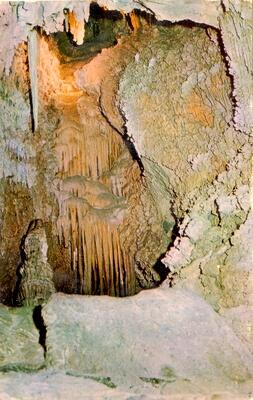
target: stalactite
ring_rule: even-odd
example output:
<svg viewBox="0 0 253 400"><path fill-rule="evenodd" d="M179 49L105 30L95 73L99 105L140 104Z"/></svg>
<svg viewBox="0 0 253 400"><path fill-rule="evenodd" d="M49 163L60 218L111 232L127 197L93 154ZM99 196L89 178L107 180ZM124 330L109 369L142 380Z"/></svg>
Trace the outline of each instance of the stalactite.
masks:
<svg viewBox="0 0 253 400"><path fill-rule="evenodd" d="M109 131L107 136L101 135L95 128L91 131L86 126L82 127L75 122L76 121L63 120L57 132L57 145L58 167L59 173L63 176L72 176L77 175L86 176L92 178L97 178L107 171L110 170L122 151L123 144L121 139Z"/></svg>
<svg viewBox="0 0 253 400"><path fill-rule="evenodd" d="M38 109L39 105L38 86L38 74L37 72L39 59L38 32L34 29L29 32L28 39L28 49L29 71L30 78L31 98L31 106L33 126L33 130L36 131L38 127Z"/></svg>
<svg viewBox="0 0 253 400"><path fill-rule="evenodd" d="M67 11L65 15L65 23L69 32L73 35L73 39L76 43L78 45L82 45L84 40L85 32L85 22L83 18L79 19L74 11Z"/></svg>
<svg viewBox="0 0 253 400"><path fill-rule="evenodd" d="M131 262L121 242L117 225L99 216L92 210L83 217L83 202L77 201L73 196L64 201L64 209L61 210L61 217L58 221L58 229L61 234L60 239L62 243L69 243L71 254L71 263L73 271L77 271L81 279L81 291L85 294L107 294L122 296L135 292L135 278L133 261ZM93 275L93 285L91 278Z"/></svg>
<svg viewBox="0 0 253 400"><path fill-rule="evenodd" d="M103 171L107 171L113 166L112 161L117 157L121 150L117 141L113 139L111 134L107 136L110 145L105 145L105 140L101 144L101 137L85 135L80 128L65 126L59 128L58 135L59 171L62 177L59 193L60 215L58 221L58 231L60 235L61 242L70 245L72 270L77 271L81 281L80 286L81 292L85 294L107 294L121 296L135 293L135 281L134 262L127 254L127 249L123 249L117 225L113 216L125 208L120 181L116 177L113 184L110 179L106 180L107 185L97 180ZM108 153L110 148L113 154Z"/></svg>
<svg viewBox="0 0 253 400"><path fill-rule="evenodd" d="M131 11L129 15L132 27L135 33L141 26L140 17L137 15L135 11Z"/></svg>
<svg viewBox="0 0 253 400"><path fill-rule="evenodd" d="M72 269L77 277L77 291L84 294L105 294L123 296L135 293L136 288L133 256L129 255L121 240L119 226L122 222L126 208L126 202L122 194L121 182L116 172L114 182L111 178L111 172L117 163L125 147L122 139L104 120L100 113L96 94L92 95L83 93L81 97L79 89L73 84L73 74L68 73L66 65L61 74L64 78L61 82L59 94L57 102L60 106L62 115L61 121L56 133L56 152L58 160L58 172L59 184L58 191L59 215L57 223L57 227L60 243L69 249Z"/></svg>

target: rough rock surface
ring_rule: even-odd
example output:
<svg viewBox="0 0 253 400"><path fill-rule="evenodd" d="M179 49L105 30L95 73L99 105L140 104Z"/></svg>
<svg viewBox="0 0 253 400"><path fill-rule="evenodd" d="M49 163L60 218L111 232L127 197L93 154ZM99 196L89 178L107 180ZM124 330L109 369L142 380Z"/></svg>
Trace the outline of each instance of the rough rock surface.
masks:
<svg viewBox="0 0 253 400"><path fill-rule="evenodd" d="M107 377L117 386L128 388L132 385L137 386L142 382L159 387L162 393L210 393L211 388L220 391L240 392L240 390L248 390L253 370L253 358L246 344L241 341L219 315L202 299L193 293L185 290L172 290L155 289L142 292L133 297L121 299L106 297L86 297L55 294L43 309L43 316L47 330L47 364L66 371L70 374L83 374Z"/></svg>
<svg viewBox="0 0 253 400"><path fill-rule="evenodd" d="M225 0L223 3L225 10L219 19L222 38L225 50L227 54L226 58L229 66L229 72L231 76L233 89L232 93L235 107L234 118L234 122L236 129L247 134L252 134L253 122L253 118L252 107L253 101L252 97L253 83L252 73L253 69L253 61L251 55L253 27L252 20L252 4L242 1L237 1ZM235 33L239 40L235 40Z"/></svg>
<svg viewBox="0 0 253 400"><path fill-rule="evenodd" d="M158 389L154 388L151 389L149 383L144 387L140 387L126 391L120 388L114 388L106 387L107 383L100 383L91 378L85 377L75 377L67 375L62 372L51 370L53 371L43 371L36 374L16 374L0 375L0 400L59 400L108 400L251 400L250 395L245 395L228 391L224 392L217 391L215 387L207 394L190 394L186 392L179 394L170 394L164 395L160 394Z"/></svg>
<svg viewBox="0 0 253 400"><path fill-rule="evenodd" d="M56 292L53 281L53 272L48 262L47 255L48 247L46 235L42 220L36 220L31 222L27 233L23 240L22 247L22 252L23 260L18 269L18 280L16 288L16 297L14 300L17 305L28 306L37 306L48 300L51 295Z"/></svg>
<svg viewBox="0 0 253 400"><path fill-rule="evenodd" d="M252 120L249 114L244 114L245 120L241 119L244 107L249 110L251 91L249 90L243 94L244 89L245 73L251 80L249 68L251 62L243 58L248 52L250 44L250 36L245 34L252 29L251 18L252 14L250 0L241 1L235 0L231 1L203 0L196 2L192 0L187 2L172 0L167 2L133 1L118 1L104 0L99 2L100 5L113 10L117 9L128 14L134 9L139 9L152 14L160 21L167 20L172 22L188 20L209 25L209 26L221 28L224 33L224 43L236 82L236 91L235 95L238 100L236 110L236 127L250 129L248 122ZM4 71L8 74L10 69L15 49L22 41L26 40L32 30L36 26L42 27L47 34L51 32L63 31L65 18L64 10L68 9L74 20L74 38L79 37L84 30L84 21L88 21L90 9L90 1L81 1L83 2L68 1L54 2L50 1L42 2L33 2L2 4L0 12L1 23L4 27L3 43L7 40L9 45L1 47L0 56L0 74ZM238 57L239 53L243 55L239 57L243 75L238 71ZM252 80L246 84L252 85ZM78 29L75 24L80 25ZM230 23L234 20L235 24Z"/></svg>
<svg viewBox="0 0 253 400"><path fill-rule="evenodd" d="M250 212L251 158L253 147L252 138L233 129L232 105L230 99L230 83L222 55L216 44L218 39L215 31L210 30L206 32L198 28L173 26L167 31L163 28L149 36L149 45L139 49L135 58L127 66L120 80L120 95L121 107L126 117L128 134L133 137L137 151L141 157L148 180L163 214L175 217L174 243L169 245L169 249L163 261L171 273L166 284L171 285L171 279L177 284L192 287L207 298L216 309L220 307L231 307L252 302L253 289L253 264L250 249L252 237L252 216ZM233 290L236 281L238 291ZM196 55L201 51L202 57Z"/></svg>
<svg viewBox="0 0 253 400"><path fill-rule="evenodd" d="M34 324L33 319L33 311L30 307L12 308L0 305L0 371L4 372L13 371L31 371L40 368L44 363L44 353L43 349L39 343L39 333Z"/></svg>
<svg viewBox="0 0 253 400"><path fill-rule="evenodd" d="M234 331L241 340L246 342L250 349L253 354L253 306L239 306L237 307L233 307L228 309L224 309L220 311L220 315L224 317L227 324L231 326Z"/></svg>
<svg viewBox="0 0 253 400"><path fill-rule="evenodd" d="M12 127L7 124L6 112L3 117L3 125L10 138L2 137L3 149L2 187L3 191L2 205L3 237L11 236L12 246L3 239L1 252L2 260L0 274L3 284L1 300L9 304L9 295L4 294L13 290L14 262L19 263L16 242L20 241L31 219L40 218L45 222L47 241L49 245L48 259L53 269L56 289L73 293L123 295L135 293L139 288L156 286L162 279L153 267L161 253L166 250L169 239L168 231L164 230L161 215L146 185L137 162L133 160L121 134L112 123L123 123L115 104L119 75L126 62L125 53L133 54L134 50L130 37L89 62L85 59L61 64L58 56L55 41L42 35L37 38L39 50L38 63L39 127L34 135L29 132L29 124L24 125L22 139L17 139L22 125L15 113L20 104L14 101L15 82L18 81L23 93L20 98L27 106L27 47L23 46L15 55L12 74L3 84L5 89L2 100L3 105L19 123ZM91 57L89 48L84 47L82 55ZM20 195L22 187L27 197ZM94 64L98 71L94 75ZM16 205L16 197L21 199ZM31 156L26 155L29 149ZM15 223L17 227L13 233Z"/></svg>

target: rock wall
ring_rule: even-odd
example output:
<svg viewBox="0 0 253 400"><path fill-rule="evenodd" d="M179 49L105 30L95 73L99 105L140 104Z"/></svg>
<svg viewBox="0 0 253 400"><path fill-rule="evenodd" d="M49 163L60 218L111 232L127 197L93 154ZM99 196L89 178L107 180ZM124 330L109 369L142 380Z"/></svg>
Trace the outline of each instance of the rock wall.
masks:
<svg viewBox="0 0 253 400"><path fill-rule="evenodd" d="M0 341L1 346L0 349L0 371L4 373L14 371L25 371L29 372L34 371L40 368L44 365L44 352L39 343L39 333L34 324L32 314L32 308L25 308L15 309L0 305L0 334L1 332Z"/></svg>
<svg viewBox="0 0 253 400"><path fill-rule="evenodd" d="M66 371L71 375L96 376L110 377L110 381L116 386L137 388L144 381L150 391L155 387L160 388L160 393L170 395L177 393L183 397L183 393L211 393L215 387L216 392L229 390L232 396L233 392L241 392L249 386L252 370L252 357L244 343L240 341L222 319L202 298L191 292L173 288L169 291L160 288L141 292L134 297L119 299L104 297L94 297L68 296L60 294L54 295L49 303L43 308L43 315L47 329L47 361L50 365Z"/></svg>
<svg viewBox="0 0 253 400"><path fill-rule="evenodd" d="M121 106L127 120L128 134L134 137L137 150L141 156L150 184L157 196L157 201L164 211L169 205L176 222L178 231L174 242L163 261L170 270L170 276L176 278L175 284L192 286L206 297L217 309L221 306L234 306L244 302L252 301L252 261L250 251L251 235L246 233L252 229L252 217L250 211L250 194L252 139L233 128L232 104L230 98L231 87L222 55L217 44L219 40L216 31L187 27L173 27L168 30L160 29L153 36L149 34L149 46L136 54L135 58L127 67L120 82ZM236 281L237 292L232 291ZM202 57L198 58L200 52Z"/></svg>

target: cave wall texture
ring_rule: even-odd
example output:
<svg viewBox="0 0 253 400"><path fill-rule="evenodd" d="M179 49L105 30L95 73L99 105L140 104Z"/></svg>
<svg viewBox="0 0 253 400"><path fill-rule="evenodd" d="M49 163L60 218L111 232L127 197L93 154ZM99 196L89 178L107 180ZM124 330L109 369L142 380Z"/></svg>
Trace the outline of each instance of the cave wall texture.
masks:
<svg viewBox="0 0 253 400"><path fill-rule="evenodd" d="M252 304L253 287L252 250L253 233L251 204L252 148L252 8L248 1L131 1L99 1L100 14L97 20L89 2L21 2L0 4L1 45L0 50L0 279L0 300L11 305L17 278L16 273L20 260L20 244L32 220L43 220L48 244L48 261L53 270L56 290L71 293L125 295L133 294L141 289L157 286L165 275L164 288L174 286L192 289L205 298L216 309ZM71 42L64 31L70 30ZM159 258L160 273L155 267Z"/></svg>

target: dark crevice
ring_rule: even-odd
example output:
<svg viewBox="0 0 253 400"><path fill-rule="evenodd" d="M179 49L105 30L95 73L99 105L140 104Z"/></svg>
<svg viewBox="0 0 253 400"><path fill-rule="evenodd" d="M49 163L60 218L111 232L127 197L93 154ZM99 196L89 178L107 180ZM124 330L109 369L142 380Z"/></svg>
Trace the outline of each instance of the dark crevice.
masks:
<svg viewBox="0 0 253 400"><path fill-rule="evenodd" d="M217 29L210 25L203 23L196 22L188 19L184 19L186 20L181 20L174 23L173 24L173 25L177 25L182 26L186 28L192 29L195 28L200 28L205 30L210 29L215 29L213 30L218 31Z"/></svg>
<svg viewBox="0 0 253 400"><path fill-rule="evenodd" d="M35 133L35 124L34 111L34 107L32 94L32 90L31 73L30 69L31 67L29 61L29 57L27 60L27 66L29 73L29 85L28 94L30 107L31 115L31 129L32 133ZM37 33L41 34L41 28L37 26L35 26L34 29ZM29 47L29 42L28 45ZM29 52L28 53L29 55Z"/></svg>
<svg viewBox="0 0 253 400"><path fill-rule="evenodd" d="M115 21L123 19L123 16L121 12L117 10L107 10L106 8L102 7L99 6L96 2L92 2L90 5L90 18L101 19L105 19L105 18L110 20Z"/></svg>
<svg viewBox="0 0 253 400"><path fill-rule="evenodd" d="M102 105L102 99L101 93L98 100L99 111L100 109L101 114L106 121L113 130L123 138L124 143L126 146L133 160L136 161L139 167L142 178L144 175L144 166L140 156L139 156L137 151L132 140L131 139L128 134L126 125L127 121L122 111L119 109L120 114L124 122L123 126L121 130L116 127L109 118L105 112Z"/></svg>
<svg viewBox="0 0 253 400"><path fill-rule="evenodd" d="M38 220L32 221L31 221L25 234L22 236L19 248L20 254L20 261L17 268L16 272L17 278L16 284L13 292L12 299L12 305L15 306L20 306L17 299L18 299L18 294L20 287L22 278L21 269L23 265L27 258L26 256L25 249L25 241L28 234L32 229Z"/></svg>
<svg viewBox="0 0 253 400"><path fill-rule="evenodd" d="M125 144L128 149L129 153L130 153L133 160L137 162L140 170L141 176L142 177L146 176L145 175L145 172L143 163L140 156L139 156L137 151L133 143L128 135L126 126L125 128L124 126L124 132L122 136Z"/></svg>
<svg viewBox="0 0 253 400"><path fill-rule="evenodd" d="M223 0L221 0L220 5L222 9L223 13L227 12L226 11L226 7Z"/></svg>
<svg viewBox="0 0 253 400"><path fill-rule="evenodd" d="M226 51L224 43L222 37L222 33L221 29L217 31L217 35L218 43L220 51L225 67L226 74L228 77L230 81L230 88L231 86L230 94L230 98L232 105L233 120L234 122L234 117L237 106L237 102L235 94L235 88L234 77L232 73L230 72L229 57Z"/></svg>
<svg viewBox="0 0 253 400"><path fill-rule="evenodd" d="M172 247L174 246L174 243L176 239L179 235L180 227L181 222L182 224L183 218L179 218L174 214L173 213L174 220L175 218L175 223L172 230L171 237L171 242L167 250L167 251Z"/></svg>
<svg viewBox="0 0 253 400"><path fill-rule="evenodd" d="M34 134L35 131L35 127L34 112L34 107L32 97L31 83L30 82L30 86L28 94L29 95L29 99L31 114L31 130Z"/></svg>
<svg viewBox="0 0 253 400"><path fill-rule="evenodd" d="M153 268L158 274L160 278L161 279L157 282L157 286L158 286L167 278L170 271L169 268L166 267L162 261L162 260L165 256L166 253L163 253L157 260L153 267Z"/></svg>
<svg viewBox="0 0 253 400"><path fill-rule="evenodd" d="M32 96L31 83L29 78L29 83L28 94L27 92L30 107L31 119L31 130L34 134L35 130L35 125L33 105ZM28 52L27 54L27 58L25 64L28 71L30 72L30 68L28 56ZM30 73L28 76L30 77Z"/></svg>
<svg viewBox="0 0 253 400"><path fill-rule="evenodd" d="M122 109L118 105L118 110L120 114L123 121L122 132L121 137L122 135L125 144L128 149L133 160L137 162L140 170L141 176L142 177L146 176L145 175L145 171L143 163L141 157L138 153L131 138L128 134L127 127L127 119Z"/></svg>
<svg viewBox="0 0 253 400"><path fill-rule="evenodd" d="M165 266L162 260L165 257L166 253L163 253L158 259L153 268L160 276L162 280L158 283L161 284L166 278L169 284L169 288L174 286L174 279L177 274L177 273L172 272L169 267L170 266ZM183 216L182 218L178 218L175 213L171 209L171 213L175 221L171 234L171 240L166 252L168 252L174 246L175 240L179 237L180 225L183 220Z"/></svg>
<svg viewBox="0 0 253 400"><path fill-rule="evenodd" d="M36 327L39 332L39 343L42 347L44 351L44 356L45 356L47 351L46 342L46 336L47 330L43 319L42 312L42 307L40 304L33 309L33 320Z"/></svg>
<svg viewBox="0 0 253 400"><path fill-rule="evenodd" d="M125 18L126 16L126 21L131 31L134 31L134 27L133 27L131 19L129 14L126 14Z"/></svg>
<svg viewBox="0 0 253 400"><path fill-rule="evenodd" d="M171 213L173 217L175 222L171 232L171 238L170 243L165 253L161 254L154 265L153 264L153 269L157 272L160 277L160 281L156 283L158 287L163 281L167 279L171 288L174 284L174 277L176 274L171 272L170 268L163 263L162 261L165 256L166 256L166 252L170 250L174 245L175 241L179 236L180 226L183 220L183 218L178 218L171 208Z"/></svg>

